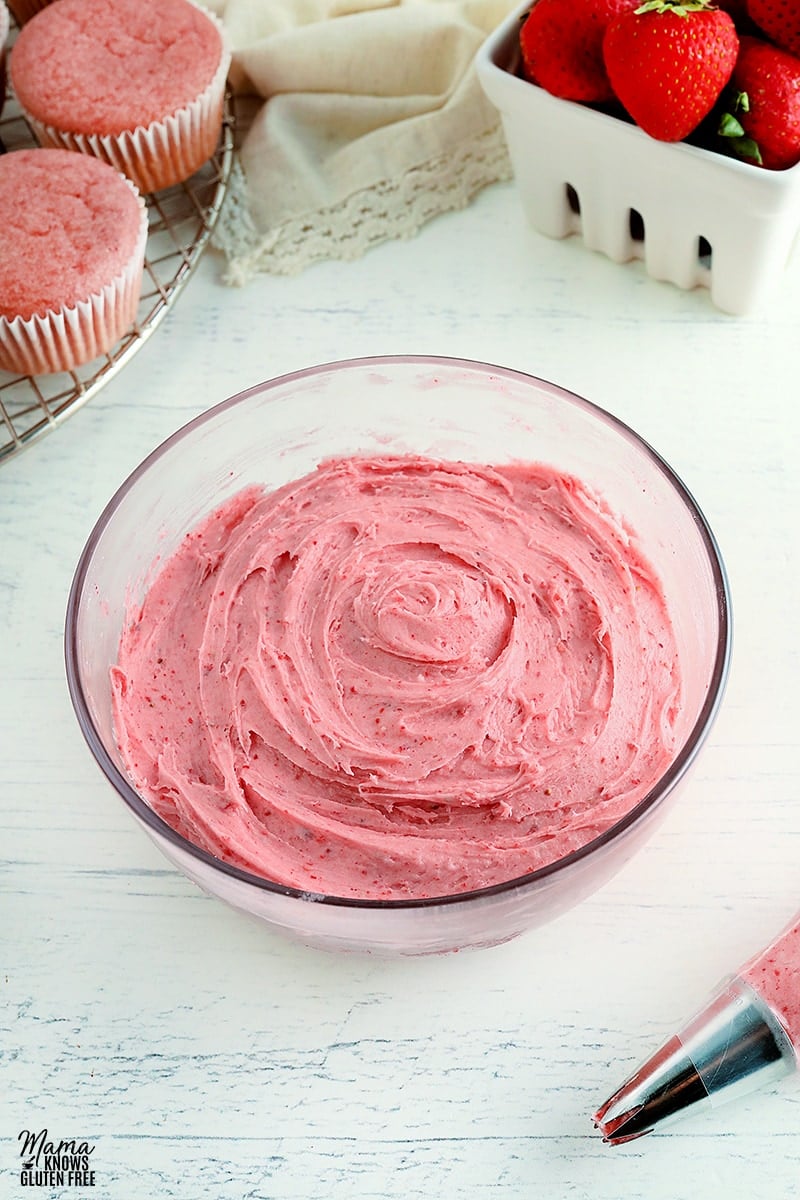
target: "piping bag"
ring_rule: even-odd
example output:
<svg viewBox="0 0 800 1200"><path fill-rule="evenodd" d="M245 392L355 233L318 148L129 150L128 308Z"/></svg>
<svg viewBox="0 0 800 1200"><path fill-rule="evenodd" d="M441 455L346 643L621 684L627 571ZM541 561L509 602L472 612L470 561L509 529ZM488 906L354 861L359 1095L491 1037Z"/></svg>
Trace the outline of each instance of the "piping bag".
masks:
<svg viewBox="0 0 800 1200"><path fill-rule="evenodd" d="M753 1091L797 1069L800 1057L800 912L777 937L720 986L706 1005L632 1074L596 1112L593 1119L605 1142L615 1145L628 1142L691 1113Z"/></svg>

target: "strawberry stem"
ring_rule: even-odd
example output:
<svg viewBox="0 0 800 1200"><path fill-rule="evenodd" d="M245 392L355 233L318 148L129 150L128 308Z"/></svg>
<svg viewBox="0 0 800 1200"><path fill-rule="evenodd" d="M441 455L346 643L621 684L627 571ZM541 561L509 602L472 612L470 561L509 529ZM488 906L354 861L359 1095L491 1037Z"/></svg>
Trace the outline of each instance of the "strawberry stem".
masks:
<svg viewBox="0 0 800 1200"><path fill-rule="evenodd" d="M716 11L717 5L711 0L647 0L634 11L636 15L652 12L661 13L671 12L679 16L689 16L691 12Z"/></svg>
<svg viewBox="0 0 800 1200"><path fill-rule="evenodd" d="M718 135L725 140L724 145L734 156L761 165L763 161L757 142L747 134L745 129L735 114L749 112L749 99L746 92L737 92L731 98L730 108L734 111L725 111L721 113L717 129Z"/></svg>

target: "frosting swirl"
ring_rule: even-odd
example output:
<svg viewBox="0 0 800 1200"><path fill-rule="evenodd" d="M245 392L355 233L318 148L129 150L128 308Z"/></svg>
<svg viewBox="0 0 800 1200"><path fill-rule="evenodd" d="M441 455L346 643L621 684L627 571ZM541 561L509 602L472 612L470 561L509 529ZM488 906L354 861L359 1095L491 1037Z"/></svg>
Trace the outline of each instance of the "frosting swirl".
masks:
<svg viewBox="0 0 800 1200"><path fill-rule="evenodd" d="M273 493L250 487L222 505L186 536L123 631L112 683L116 730L122 754L138 790L171 826L215 855L275 881L315 893L383 899L447 895L506 881L558 859L594 838L643 798L673 757L681 681L676 647L660 584L630 530L579 480L538 464L490 466L407 457L336 459Z"/></svg>

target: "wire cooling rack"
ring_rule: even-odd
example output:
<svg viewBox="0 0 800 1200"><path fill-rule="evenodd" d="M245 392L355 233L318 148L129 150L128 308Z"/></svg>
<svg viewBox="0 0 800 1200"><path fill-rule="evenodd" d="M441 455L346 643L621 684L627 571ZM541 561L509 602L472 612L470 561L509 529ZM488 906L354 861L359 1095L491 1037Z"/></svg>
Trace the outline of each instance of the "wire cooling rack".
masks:
<svg viewBox="0 0 800 1200"><path fill-rule="evenodd" d="M19 376L0 370L0 464L57 426L94 395L132 358L164 318L191 274L213 230L224 199L233 161L234 137L233 99L227 96L220 142L212 159L186 182L145 197L149 222L143 287L135 324L107 354L69 372L51 375ZM12 93L8 92L0 119L0 152L32 147L37 144L29 125L22 115Z"/></svg>

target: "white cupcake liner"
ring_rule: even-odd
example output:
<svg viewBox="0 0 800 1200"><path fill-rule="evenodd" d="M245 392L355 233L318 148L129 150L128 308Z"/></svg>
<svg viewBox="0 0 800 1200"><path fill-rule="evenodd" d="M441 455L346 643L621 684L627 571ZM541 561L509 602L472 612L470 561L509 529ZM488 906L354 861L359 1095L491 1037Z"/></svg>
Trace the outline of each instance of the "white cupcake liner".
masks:
<svg viewBox="0 0 800 1200"><path fill-rule="evenodd" d="M196 99L165 118L113 135L81 134L59 129L42 122L21 106L24 115L42 146L78 151L103 159L127 176L144 193L155 192L187 179L213 155L220 137L225 89L231 57L222 25L216 15L203 8L203 13L217 26L221 39L221 58L212 80Z"/></svg>
<svg viewBox="0 0 800 1200"><path fill-rule="evenodd" d="M26 318L17 315L13 320L0 315L0 369L24 375L55 373L72 369L107 352L135 322L142 285L145 251L148 234L148 216L143 198L137 194L140 211L140 229L134 253L122 271L99 291L71 306L65 306Z"/></svg>

